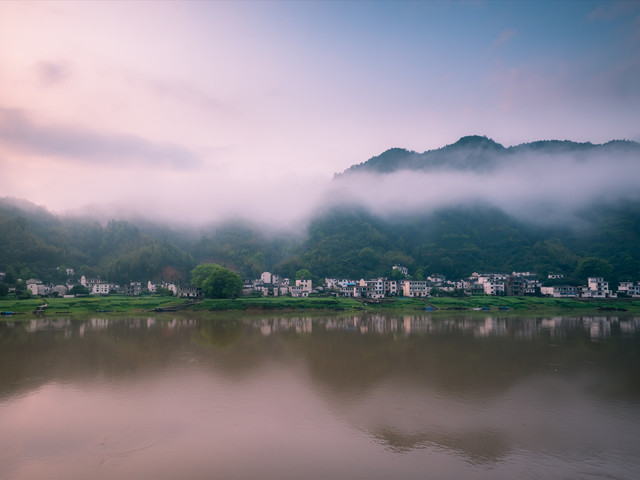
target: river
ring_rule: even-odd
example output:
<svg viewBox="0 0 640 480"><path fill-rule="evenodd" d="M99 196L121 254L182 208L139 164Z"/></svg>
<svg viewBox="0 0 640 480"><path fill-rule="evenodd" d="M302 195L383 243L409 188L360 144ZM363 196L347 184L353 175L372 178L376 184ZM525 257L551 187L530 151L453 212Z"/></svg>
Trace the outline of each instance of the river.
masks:
<svg viewBox="0 0 640 480"><path fill-rule="evenodd" d="M362 479L498 479L637 478L640 463L640 316L530 317L412 315L272 316L204 315L193 317L164 313L151 316L76 318L44 318L0 323L0 478L5 479Z"/></svg>

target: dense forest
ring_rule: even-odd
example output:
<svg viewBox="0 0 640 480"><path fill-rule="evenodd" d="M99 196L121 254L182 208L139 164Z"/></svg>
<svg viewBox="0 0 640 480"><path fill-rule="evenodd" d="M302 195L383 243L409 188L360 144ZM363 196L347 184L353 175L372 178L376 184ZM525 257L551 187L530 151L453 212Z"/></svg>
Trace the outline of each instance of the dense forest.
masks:
<svg viewBox="0 0 640 480"><path fill-rule="evenodd" d="M536 222L480 199L385 215L356 202L339 204L331 208L329 204L309 220L306 230L301 235L285 231L266 231L248 222L236 221L199 229L178 229L148 221L114 220L104 223L87 218L60 217L24 200L0 197L0 272L5 273L4 284L35 277L47 282L67 281L66 268L73 268L76 276L99 277L110 282L155 281L190 282L189 274L196 265L213 262L240 274L245 279L257 278L264 270L294 279L296 271L307 268L317 282L325 277L362 278L393 275L392 266L398 264L408 267L411 277L419 279L438 273L455 280L477 272L533 271L543 278L549 273L564 274L563 282L582 284L589 275L604 276L608 281L640 280L640 199L637 184L626 182L629 193L616 191L616 183L606 184L599 190L588 191L595 198L570 211L572 221ZM600 145L562 141L542 141L506 148L486 137L472 136L440 149L419 153L401 149L389 150L336 176L336 188L360 187L361 172L384 181L397 172L418 172L422 176L445 171L463 176L472 170L475 179L504 178L506 183L534 170L513 170L514 165L534 165L538 171L556 176L566 204L583 191L576 174L588 168L605 175L617 167L619 176L633 179L640 162L640 144L621 140ZM547 203L544 212L553 212L559 201ZM500 176L505 171L518 172L520 176ZM612 194L616 200L601 201Z"/></svg>
<svg viewBox="0 0 640 480"><path fill-rule="evenodd" d="M64 281L66 268L73 268L77 275L98 276L109 281L122 282L146 280L189 282L189 273L197 264L209 262L219 264L239 273L244 278L257 278L263 270L293 278L299 269L306 268L318 279L329 277L361 278L392 275L391 267L397 263L408 267L411 275L418 280L436 272L455 279L477 272L533 271L542 276L552 272L565 274L565 281L582 283L587 275L603 275L612 282L640 279L640 202L589 211L590 223L582 227L540 227L521 222L490 206L462 207L440 210L424 216L414 215L391 220L379 218L363 209L334 209L311 221L305 238L262 231L248 224L230 223L205 232L174 230L170 227L113 220L103 225L91 220L58 218L41 208L6 200L0 201L0 271L8 274L6 279L37 277L46 282Z"/></svg>

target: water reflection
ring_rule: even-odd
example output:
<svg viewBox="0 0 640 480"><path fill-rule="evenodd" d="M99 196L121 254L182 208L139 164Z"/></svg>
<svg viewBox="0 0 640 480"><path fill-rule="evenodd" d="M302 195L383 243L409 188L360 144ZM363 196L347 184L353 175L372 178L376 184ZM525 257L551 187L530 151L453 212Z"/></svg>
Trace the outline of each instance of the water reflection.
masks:
<svg viewBox="0 0 640 480"><path fill-rule="evenodd" d="M46 318L0 324L0 478L173 478L180 476L203 478L424 478L426 471L439 478L571 478L585 476L632 478L640 464L640 447L635 440L640 423L640 318L632 316L569 316L545 317L403 315L283 316L168 316L164 314L144 317Z"/></svg>
<svg viewBox="0 0 640 480"><path fill-rule="evenodd" d="M232 319L217 317L211 320L204 320L206 324L216 323L221 326L225 322L241 323L259 329L264 336L281 331L293 331L297 333L312 333L315 325L327 331L337 330L356 331L362 334L374 334L399 333L407 336L413 334L438 334L452 332L468 332L477 337L494 336L512 336L523 339L532 339L544 332L550 332L553 337L562 337L567 330L584 329L592 339L603 339L611 336L612 328L624 334L633 335L640 332L640 317L600 316L507 317L485 316L481 318L460 316L452 317L442 317L422 314L408 315L365 314L327 318L306 316L302 317L297 316ZM82 320L59 317L45 318L39 317L23 322L6 321L0 323L0 332L15 329L23 329L31 333L47 330L62 330L71 335L78 325L81 337L85 331L97 331L124 324L130 329L153 328L169 329L196 328L203 324L203 318L154 316L143 318L108 318L98 317Z"/></svg>

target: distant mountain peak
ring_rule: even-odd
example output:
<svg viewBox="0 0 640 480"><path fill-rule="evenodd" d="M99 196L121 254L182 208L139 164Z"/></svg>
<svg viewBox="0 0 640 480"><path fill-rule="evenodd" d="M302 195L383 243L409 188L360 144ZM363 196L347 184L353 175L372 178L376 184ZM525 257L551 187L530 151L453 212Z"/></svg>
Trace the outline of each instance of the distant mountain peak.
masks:
<svg viewBox="0 0 640 480"><path fill-rule="evenodd" d="M423 170L446 169L473 170L488 168L492 164L494 155L502 153L506 150L504 146L485 136L473 135L461 137L456 143L437 149L419 153L401 148L391 148L379 155L372 157L365 162L352 166L342 174L347 174L359 172L388 173L400 170Z"/></svg>
<svg viewBox="0 0 640 480"><path fill-rule="evenodd" d="M362 163L350 167L341 175L363 172L382 174L403 170L434 171L467 171L484 172L491 171L507 159L511 161L526 157L532 153L547 155L580 155L615 149L619 151L640 152L640 146L637 142L622 140L615 140L601 145L584 142L580 143L567 140L542 140L510 147L506 147L485 136L475 135L463 136L454 143L440 148L419 153L401 148L392 148Z"/></svg>
<svg viewBox="0 0 640 480"><path fill-rule="evenodd" d="M504 146L485 136L473 135L461 137L457 142L447 147L467 147L484 148L488 148L498 150L504 150Z"/></svg>

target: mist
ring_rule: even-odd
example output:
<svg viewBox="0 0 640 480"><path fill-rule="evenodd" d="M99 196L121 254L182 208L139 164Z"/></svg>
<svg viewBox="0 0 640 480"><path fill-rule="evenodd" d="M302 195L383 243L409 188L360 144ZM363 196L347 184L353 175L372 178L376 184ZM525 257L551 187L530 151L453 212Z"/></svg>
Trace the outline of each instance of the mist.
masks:
<svg viewBox="0 0 640 480"><path fill-rule="evenodd" d="M429 171L403 170L391 173L352 173L332 179L329 173L324 177L289 174L260 179L230 172L225 175L186 176L182 185L176 175L162 179L156 174L143 183L134 176L120 181L120 188L113 192L98 185L88 187L86 194L93 202L58 212L67 215L80 215L105 220L113 218L150 220L184 228L200 228L235 220L247 222L267 230L281 230L302 234L311 220L329 209L361 207L380 217L388 219L404 215L428 215L439 209L489 204L522 221L543 225L584 224L589 209L596 206L613 206L625 201L640 201L640 176L636 175L640 162L638 153L626 148L603 154L540 155L532 153L523 153L496 164L493 168L479 171L438 169Z"/></svg>
<svg viewBox="0 0 640 480"><path fill-rule="evenodd" d="M331 187L329 197L341 199L337 204L363 206L376 215L387 218L405 214L429 214L438 209L462 206L491 205L520 220L542 225L576 224L585 222L585 211L594 206L614 206L622 201L640 201L640 177L636 173L640 165L640 156L637 150L620 149L601 154L588 154L540 155L524 153L500 163L493 168L484 171L438 170L433 171L405 170L385 174L355 173L339 177Z"/></svg>

